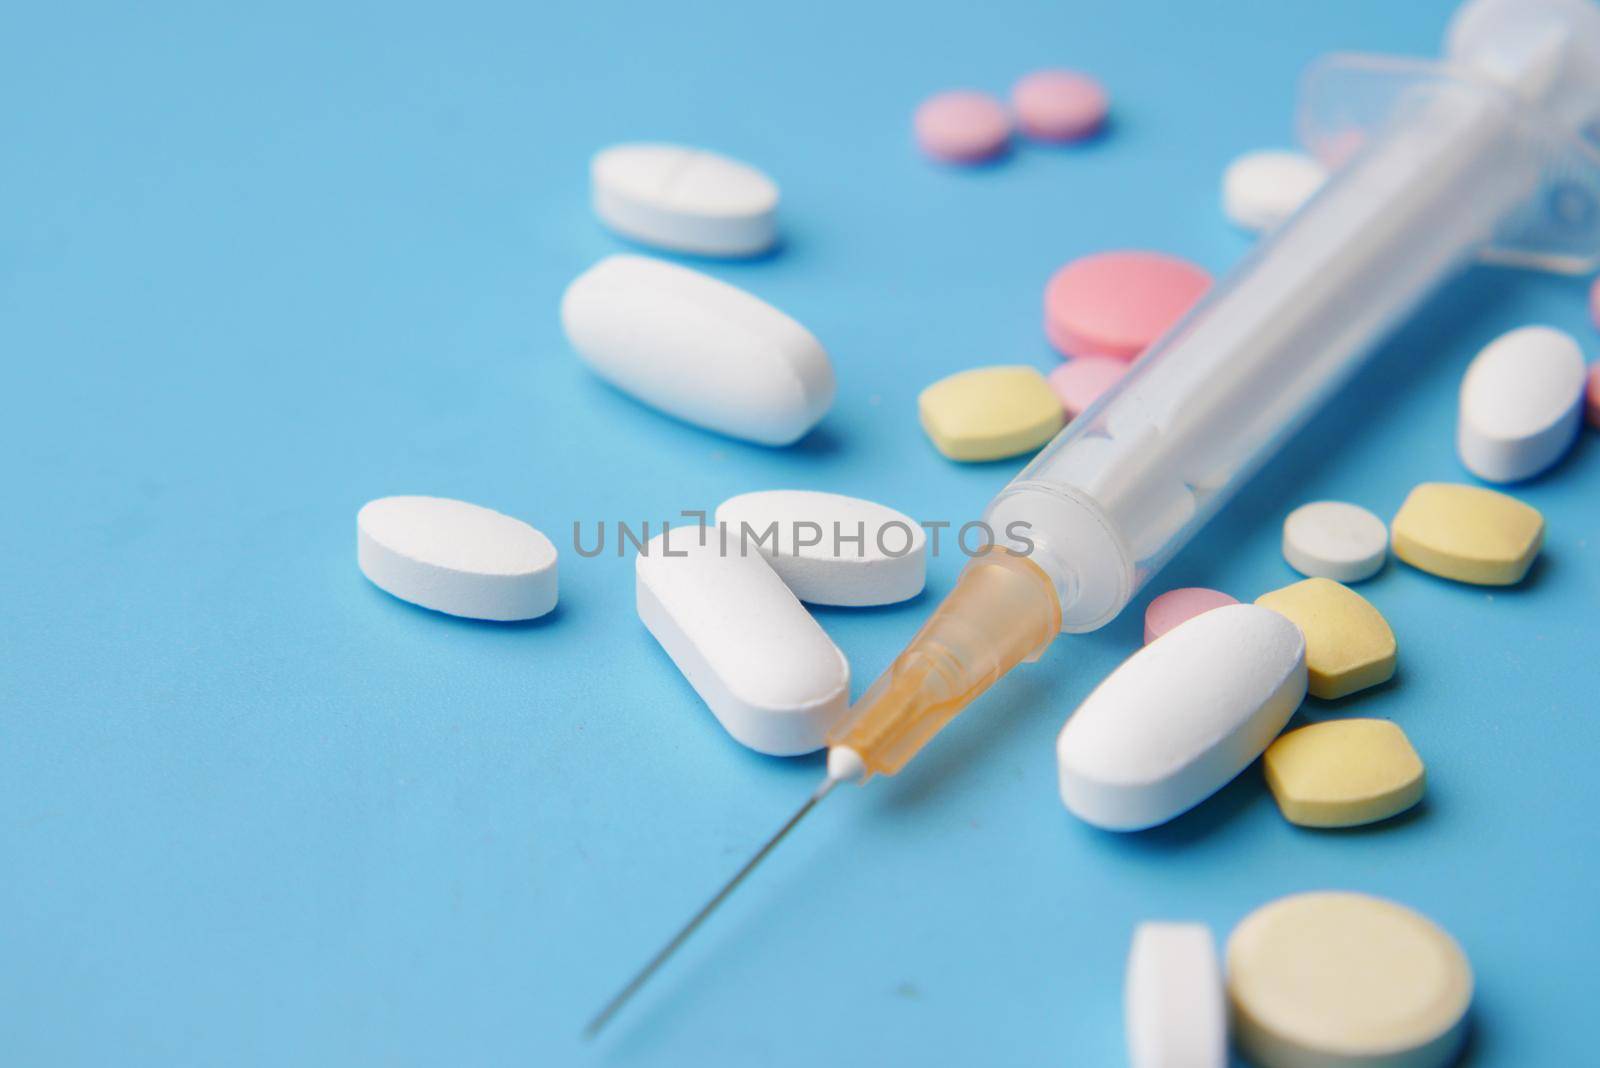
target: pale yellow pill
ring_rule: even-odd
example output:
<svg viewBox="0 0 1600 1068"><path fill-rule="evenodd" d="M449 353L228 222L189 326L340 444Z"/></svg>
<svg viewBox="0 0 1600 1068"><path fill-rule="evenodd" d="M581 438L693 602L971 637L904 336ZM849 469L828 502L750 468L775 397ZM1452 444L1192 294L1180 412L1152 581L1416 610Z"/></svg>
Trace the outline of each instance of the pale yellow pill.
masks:
<svg viewBox="0 0 1600 1068"><path fill-rule="evenodd" d="M1397 642L1386 620L1371 603L1351 589L1327 578L1311 578L1259 596L1254 603L1282 614L1298 625L1305 637L1309 694L1324 699L1336 698L1386 681L1395 673Z"/></svg>
<svg viewBox="0 0 1600 1068"><path fill-rule="evenodd" d="M1422 798L1425 782L1424 766L1402 729L1387 720L1361 718L1329 721L1313 724L1281 735L1265 752L1263 762L1266 780L1286 820L1302 826L1323 828L1356 826L1382 820L1409 809Z"/></svg>
<svg viewBox="0 0 1600 1068"><path fill-rule="evenodd" d="M1391 523L1392 548L1396 556L1412 566L1448 579L1482 585L1512 585L1522 580L1543 545L1544 521L1539 511L1507 495L1476 486L1442 483L1424 483L1414 487Z"/></svg>
<svg viewBox="0 0 1600 1068"><path fill-rule="evenodd" d="M1472 967L1452 936L1424 916L1396 903L1359 893L1326 891L1287 896L1250 913L1234 930L1227 945L1228 988L1236 1040L1252 1064L1267 1068L1435 1068L1449 1064L1460 1050L1473 989Z"/></svg>
<svg viewBox="0 0 1600 1068"><path fill-rule="evenodd" d="M1061 403L1038 370L1027 366L994 366L959 372L924 388L918 400L922 426L939 451L952 460L983 461L1009 457L1038 448L1062 428L1065 418Z"/></svg>

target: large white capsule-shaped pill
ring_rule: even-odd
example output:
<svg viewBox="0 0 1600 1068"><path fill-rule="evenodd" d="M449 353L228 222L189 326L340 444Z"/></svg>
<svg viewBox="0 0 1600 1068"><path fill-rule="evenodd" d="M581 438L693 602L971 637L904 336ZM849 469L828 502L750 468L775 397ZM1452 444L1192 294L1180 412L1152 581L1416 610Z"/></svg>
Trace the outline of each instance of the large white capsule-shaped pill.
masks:
<svg viewBox="0 0 1600 1068"><path fill-rule="evenodd" d="M1306 695L1305 641L1298 627L1280 614L1254 605L1239 604L1217 608L1186 621L1126 660L1086 698L1059 733L1057 750L1061 798L1068 809L1088 822L1107 829L1129 831L1158 825L1180 815L1222 787L1259 756L1283 728Z"/></svg>
<svg viewBox="0 0 1600 1068"><path fill-rule="evenodd" d="M593 210L605 225L624 236L664 249L713 256L739 257L758 254L770 248L776 240L775 214L779 200L778 186L763 172L731 158L686 146L655 143L627 143L597 152L590 165Z"/></svg>
<svg viewBox="0 0 1600 1068"><path fill-rule="evenodd" d="M724 537L724 527L709 526L673 529L651 540L635 560L638 615L730 735L745 746L771 755L797 755L821 748L829 731L842 720L848 711L849 669L845 657L757 550L740 552L737 537Z"/></svg>
<svg viewBox="0 0 1600 1068"><path fill-rule="evenodd" d="M1477 476L1492 482L1509 482L1531 477L1553 464L1571 445L1579 429L1586 371L1581 350L1572 336L1551 327L1529 326L1506 333L1484 348L1470 363L1460 390L1457 444L1461 461Z"/></svg>
<svg viewBox="0 0 1600 1068"><path fill-rule="evenodd" d="M637 255L613 255L603 260L571 282L563 297L560 316L570 344L597 374L641 401L688 422L738 438L770 445L787 445L799 439L818 422L834 400L835 381L828 355L816 338L792 318L742 290L685 267Z"/></svg>
<svg viewBox="0 0 1600 1068"><path fill-rule="evenodd" d="M1227 1004L1221 967L1210 929L1199 923L1144 922L1136 927L1128 960L1124 994L1126 1037L1131 1068L1227 1068Z"/></svg>
<svg viewBox="0 0 1600 1068"><path fill-rule="evenodd" d="M557 603L557 551L545 535L522 521L484 507L452 499L421 496L394 496L371 501L358 512L358 565L375 585L401 599L451 615L494 621L530 620L548 613Z"/></svg>
<svg viewBox="0 0 1600 1068"><path fill-rule="evenodd" d="M748 546L758 549L801 601L823 605L866 606L896 603L920 594L925 580L925 533L922 527L905 515L875 502L833 493L792 490L750 492L731 498L718 507L715 518Z"/></svg>

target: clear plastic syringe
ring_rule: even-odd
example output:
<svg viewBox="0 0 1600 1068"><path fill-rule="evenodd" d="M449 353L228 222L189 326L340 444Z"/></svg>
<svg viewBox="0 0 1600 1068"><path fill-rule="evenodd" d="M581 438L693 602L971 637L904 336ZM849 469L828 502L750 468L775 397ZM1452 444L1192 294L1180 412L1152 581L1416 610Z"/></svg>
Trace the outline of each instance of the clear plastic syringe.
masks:
<svg viewBox="0 0 1600 1068"><path fill-rule="evenodd" d="M1381 338L1475 256L1569 272L1592 269L1600 253L1600 10L1591 0L1472 0L1458 10L1447 33L1445 62L1335 55L1312 68L1302 88L1298 119L1306 146L1336 169L1324 188L1141 358L1118 384L1057 436L991 503L984 517L998 544L969 563L948 597L830 739L827 777L798 812L589 1025L597 1030L805 814L837 784L897 772L960 710L1017 664L1038 657L1059 633L1094 630L1116 617L1137 591L1352 373Z"/></svg>

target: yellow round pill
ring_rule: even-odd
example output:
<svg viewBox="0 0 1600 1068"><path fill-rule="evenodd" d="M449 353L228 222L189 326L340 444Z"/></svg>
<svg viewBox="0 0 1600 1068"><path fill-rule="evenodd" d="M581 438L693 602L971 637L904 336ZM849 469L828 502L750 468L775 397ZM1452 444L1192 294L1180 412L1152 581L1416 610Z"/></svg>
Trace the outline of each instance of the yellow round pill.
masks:
<svg viewBox="0 0 1600 1068"><path fill-rule="evenodd" d="M1228 987L1237 1041L1251 1062L1266 1068L1433 1068L1450 1063L1460 1049L1473 988L1472 972L1465 954L1449 934L1416 911L1380 898L1353 892L1325 891L1286 896L1254 911L1235 928L1227 944Z"/></svg>

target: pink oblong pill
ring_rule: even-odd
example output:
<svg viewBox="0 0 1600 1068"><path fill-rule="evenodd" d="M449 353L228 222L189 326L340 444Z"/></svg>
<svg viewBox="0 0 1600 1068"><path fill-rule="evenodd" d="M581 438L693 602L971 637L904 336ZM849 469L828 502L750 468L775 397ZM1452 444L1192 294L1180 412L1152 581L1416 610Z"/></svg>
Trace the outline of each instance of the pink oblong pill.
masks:
<svg viewBox="0 0 1600 1068"><path fill-rule="evenodd" d="M1591 285L1589 293L1589 308L1591 319L1596 326L1600 328L1600 277L1597 277Z"/></svg>
<svg viewBox="0 0 1600 1068"><path fill-rule="evenodd" d="M1010 139L1011 121L1003 105L991 95L971 90L955 90L937 94L920 104L914 116L914 127L918 144L926 154L942 161L964 163L976 162L991 158L1004 150Z"/></svg>
<svg viewBox="0 0 1600 1068"><path fill-rule="evenodd" d="M1048 282L1044 294L1045 331L1051 343L1067 356L1106 356L1131 361L1176 323L1211 286L1211 277L1204 269L1174 256L1148 251L1111 251L1078 258L1057 271Z"/></svg>
<svg viewBox="0 0 1600 1068"><path fill-rule="evenodd" d="M1013 87L1011 97L1020 127L1027 135L1041 140L1062 142L1080 140L1093 135L1102 127L1108 110L1108 96L1098 81L1083 74L1066 70L1042 70L1023 77Z"/></svg>
<svg viewBox="0 0 1600 1068"><path fill-rule="evenodd" d="M1148 644L1189 619L1216 608L1238 603L1236 599L1223 592L1207 588L1191 587L1175 589L1162 594L1152 600L1146 610L1144 628L1144 643Z"/></svg>
<svg viewBox="0 0 1600 1068"><path fill-rule="evenodd" d="M1063 409L1069 420L1079 415L1126 373L1130 365L1123 360L1102 356L1086 356L1069 360L1047 375L1047 381L1061 402Z"/></svg>

